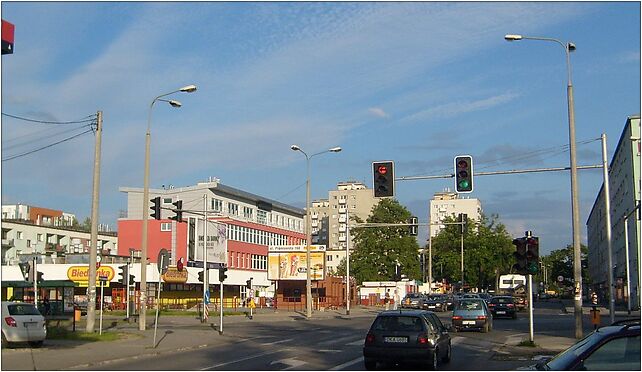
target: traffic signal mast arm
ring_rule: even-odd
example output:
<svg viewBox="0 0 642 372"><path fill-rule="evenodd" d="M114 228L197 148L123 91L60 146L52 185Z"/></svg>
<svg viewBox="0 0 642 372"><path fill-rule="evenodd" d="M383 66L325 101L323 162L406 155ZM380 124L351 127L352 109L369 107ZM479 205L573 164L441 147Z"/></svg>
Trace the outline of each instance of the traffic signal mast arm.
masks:
<svg viewBox="0 0 642 372"><path fill-rule="evenodd" d="M482 172L474 172L473 176L480 176L493 175L510 174L531 173L570 170L570 167L558 167L554 168L539 168L535 169L515 170L500 171ZM441 175L425 176L404 176L396 178L395 177L395 181L417 180L430 179L452 178L456 177L454 173L450 174ZM577 168L578 170L585 169L590 169L603 168L603 165L596 165L578 166Z"/></svg>

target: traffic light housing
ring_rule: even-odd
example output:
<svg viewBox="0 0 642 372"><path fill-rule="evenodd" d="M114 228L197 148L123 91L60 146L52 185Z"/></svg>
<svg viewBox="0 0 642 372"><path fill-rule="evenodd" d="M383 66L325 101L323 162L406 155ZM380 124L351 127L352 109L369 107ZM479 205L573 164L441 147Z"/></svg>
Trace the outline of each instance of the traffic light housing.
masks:
<svg viewBox="0 0 642 372"><path fill-rule="evenodd" d="M463 234L467 231L467 225L468 219L467 214L460 213L458 217L459 217L460 226L459 224L460 229L460 233Z"/></svg>
<svg viewBox="0 0 642 372"><path fill-rule="evenodd" d="M130 285L135 285L135 276L130 274L129 277L129 285L132 286Z"/></svg>
<svg viewBox="0 0 642 372"><path fill-rule="evenodd" d="M413 236L417 236L418 234L418 218L414 216L412 216L409 220L410 225L409 228L409 234Z"/></svg>
<svg viewBox="0 0 642 372"><path fill-rule="evenodd" d="M374 197L394 197L394 162L390 161L385 161L383 162L373 162L373 181Z"/></svg>
<svg viewBox="0 0 642 372"><path fill-rule="evenodd" d="M526 238L515 238L512 243L516 246L516 251L514 252L514 256L517 264L513 265L513 270L520 274L526 273L527 262L526 253L527 253Z"/></svg>
<svg viewBox="0 0 642 372"><path fill-rule="evenodd" d="M160 221L161 217L161 197L159 196L150 200L150 201L153 205L149 208L153 211L152 212L149 216L155 219Z"/></svg>
<svg viewBox="0 0 642 372"><path fill-rule="evenodd" d="M118 267L120 271L121 280L120 281L121 284L126 286L127 285L128 275L127 276L128 269L128 265L123 265Z"/></svg>
<svg viewBox="0 0 642 372"><path fill-rule="evenodd" d="M526 248L527 246L525 257L526 255L527 267L527 272L534 275L538 273L539 269L539 237L527 237L526 240Z"/></svg>
<svg viewBox="0 0 642 372"><path fill-rule="evenodd" d="M172 203L175 207L176 208L172 210L175 214L175 216L172 216L168 218L178 222L182 222L182 200L177 200L176 202Z"/></svg>
<svg viewBox="0 0 642 372"><path fill-rule="evenodd" d="M43 276L44 275L43 272L38 271L37 274L36 278L37 282L41 282L44 281Z"/></svg>
<svg viewBox="0 0 642 372"><path fill-rule="evenodd" d="M454 158L455 182L455 188L457 193L471 193L473 190L473 161L472 156L466 155L461 155Z"/></svg>
<svg viewBox="0 0 642 372"><path fill-rule="evenodd" d="M227 277L226 272L228 269L225 267L219 269L219 282L224 282Z"/></svg>
<svg viewBox="0 0 642 372"><path fill-rule="evenodd" d="M252 278L250 278L250 279L246 281L246 287L249 289L253 288L252 287Z"/></svg>
<svg viewBox="0 0 642 372"><path fill-rule="evenodd" d="M204 271L199 271L198 274L198 279L200 282L204 282Z"/></svg>

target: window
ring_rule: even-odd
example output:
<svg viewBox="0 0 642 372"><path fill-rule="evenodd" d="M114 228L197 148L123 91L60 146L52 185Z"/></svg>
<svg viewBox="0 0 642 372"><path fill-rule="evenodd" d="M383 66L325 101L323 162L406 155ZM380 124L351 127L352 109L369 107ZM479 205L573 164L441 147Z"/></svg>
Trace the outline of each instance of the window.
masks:
<svg viewBox="0 0 642 372"><path fill-rule="evenodd" d="M223 208L223 201L219 199L213 198L211 200L211 209L214 211L221 212Z"/></svg>
<svg viewBox="0 0 642 372"><path fill-rule="evenodd" d="M44 235L42 234L37 234L37 241L42 242L44 242Z"/></svg>
<svg viewBox="0 0 642 372"><path fill-rule="evenodd" d="M161 231L163 232L167 232L171 231L171 223L161 223L160 228Z"/></svg>
<svg viewBox="0 0 642 372"><path fill-rule="evenodd" d="M327 260L329 262L333 261L332 260L332 255L327 255L326 261Z"/></svg>
<svg viewBox="0 0 642 372"><path fill-rule="evenodd" d="M243 216L248 219L252 219L253 217L253 209L249 207L243 207Z"/></svg>
<svg viewBox="0 0 642 372"><path fill-rule="evenodd" d="M584 360L582 370L616 370L620 371L627 370L640 370L640 336L622 337L610 340L596 350Z"/></svg>
<svg viewBox="0 0 642 372"><path fill-rule="evenodd" d="M163 198L163 204L171 204L172 202L172 198Z"/></svg>
<svg viewBox="0 0 642 372"><path fill-rule="evenodd" d="M17 239L21 239L20 240L24 239L24 235L22 231L17 231Z"/></svg>
<svg viewBox="0 0 642 372"><path fill-rule="evenodd" d="M267 212L259 209L257 212L257 222L261 224L266 224L267 222Z"/></svg>
<svg viewBox="0 0 642 372"><path fill-rule="evenodd" d="M231 215L235 216L238 215L239 208L238 204L232 203L228 203L228 214Z"/></svg>

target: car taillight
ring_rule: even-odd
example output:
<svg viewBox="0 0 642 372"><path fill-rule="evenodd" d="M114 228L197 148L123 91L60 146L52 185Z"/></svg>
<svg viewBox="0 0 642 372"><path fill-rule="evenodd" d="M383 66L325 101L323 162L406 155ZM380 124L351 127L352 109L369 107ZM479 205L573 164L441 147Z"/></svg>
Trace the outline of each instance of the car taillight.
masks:
<svg viewBox="0 0 642 372"><path fill-rule="evenodd" d="M429 340L428 342L428 337L425 335L421 335L420 337L419 335L418 342L420 344L428 344Z"/></svg>
<svg viewBox="0 0 642 372"><path fill-rule="evenodd" d="M15 319L11 317L5 317L5 321L8 326L13 327L17 327L17 324Z"/></svg>
<svg viewBox="0 0 642 372"><path fill-rule="evenodd" d="M482 315L476 317L478 318L476 319L481 320L485 320L486 318L486 316Z"/></svg>
<svg viewBox="0 0 642 372"><path fill-rule="evenodd" d="M366 344L370 344L374 343L375 339L375 338L374 334L368 333L370 334L367 334L365 342Z"/></svg>
<svg viewBox="0 0 642 372"><path fill-rule="evenodd" d="M452 320L460 320L463 318L460 316L454 316L453 315Z"/></svg>
<svg viewBox="0 0 642 372"><path fill-rule="evenodd" d="M491 304L490 302L489 307L493 307L496 305L492 303Z"/></svg>
<svg viewBox="0 0 642 372"><path fill-rule="evenodd" d="M511 308L509 307L514 307L514 305L512 304L507 304L507 307Z"/></svg>

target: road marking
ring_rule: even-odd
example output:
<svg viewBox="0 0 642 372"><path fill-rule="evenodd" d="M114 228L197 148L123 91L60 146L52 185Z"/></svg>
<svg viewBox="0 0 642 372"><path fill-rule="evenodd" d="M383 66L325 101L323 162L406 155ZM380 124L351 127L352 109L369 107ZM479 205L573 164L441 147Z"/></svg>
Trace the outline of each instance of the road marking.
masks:
<svg viewBox="0 0 642 372"><path fill-rule="evenodd" d="M297 367L299 367L306 364L306 362L305 361L301 361L297 359L293 358L285 358L287 359L283 359L271 362L270 365L279 364L283 364L288 366L287 368L281 369L284 370L288 370Z"/></svg>
<svg viewBox="0 0 642 372"><path fill-rule="evenodd" d="M279 349L281 350L276 350L262 353L231 361L214 365L209 367L202 368L199 370L208 370L213 369L232 364L241 362L252 359L261 357L267 355L273 354L281 352L290 351L290 349Z"/></svg>
<svg viewBox="0 0 642 372"><path fill-rule="evenodd" d="M364 341L361 339L359 339L359 340L345 344L348 346L360 346L364 344Z"/></svg>
<svg viewBox="0 0 642 372"><path fill-rule="evenodd" d="M292 339L283 339L285 340L281 340L267 343L262 343L259 345L265 346L274 345L276 344L288 342L294 340Z"/></svg>
<svg viewBox="0 0 642 372"><path fill-rule="evenodd" d="M320 349L316 351L318 352L327 353L341 353L342 351L343 350L327 349Z"/></svg>
<svg viewBox="0 0 642 372"><path fill-rule="evenodd" d="M361 357L354 359L345 363L341 364L329 369L330 370L332 371L341 370L344 368L363 361L363 357L361 355Z"/></svg>
<svg viewBox="0 0 642 372"><path fill-rule="evenodd" d="M349 335L351 336L340 337L342 338L337 338L321 342L318 343L318 345L326 345L334 343L339 343L347 341L354 341L354 335Z"/></svg>

